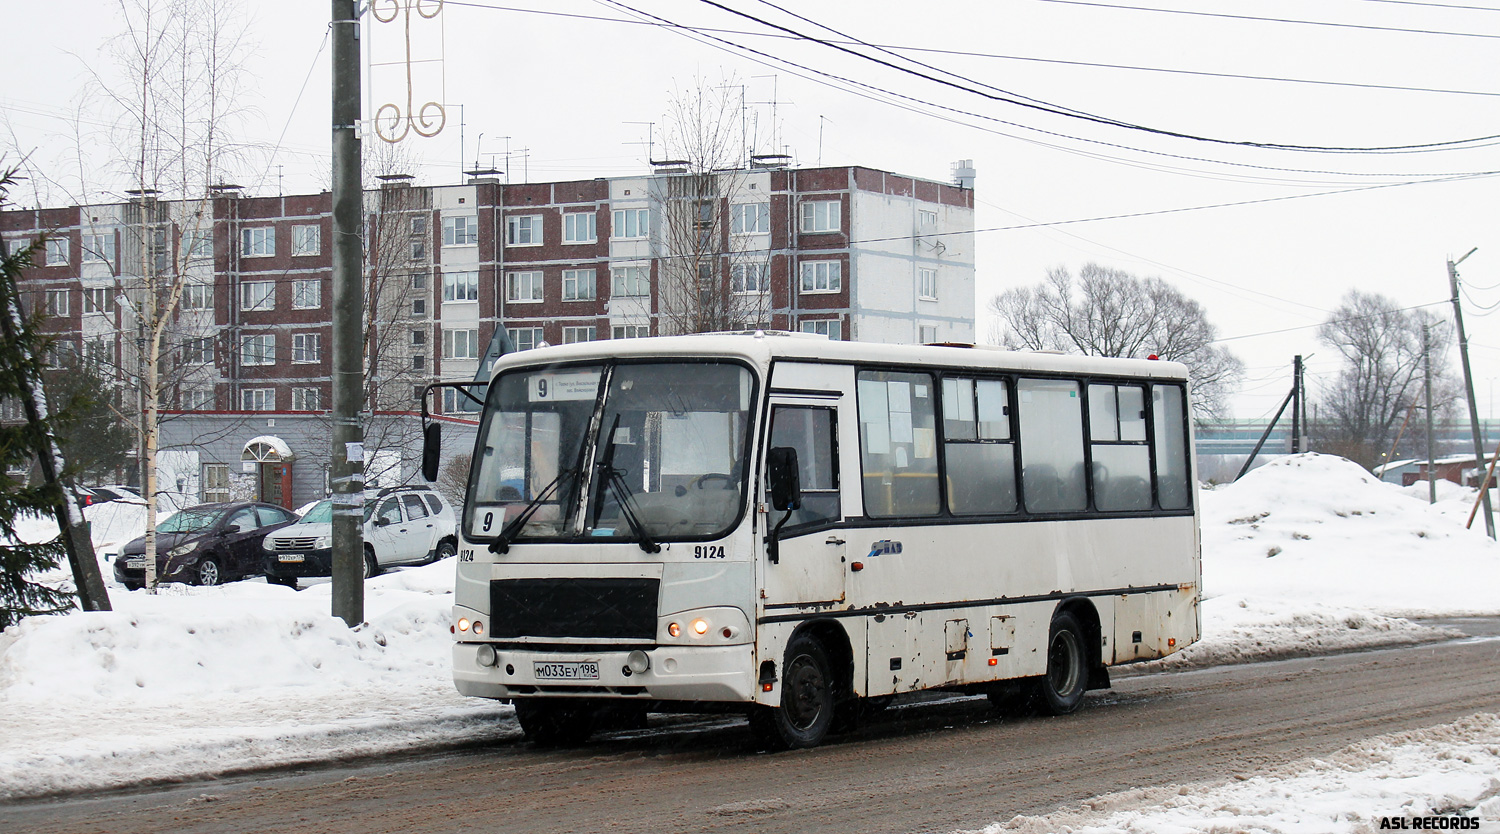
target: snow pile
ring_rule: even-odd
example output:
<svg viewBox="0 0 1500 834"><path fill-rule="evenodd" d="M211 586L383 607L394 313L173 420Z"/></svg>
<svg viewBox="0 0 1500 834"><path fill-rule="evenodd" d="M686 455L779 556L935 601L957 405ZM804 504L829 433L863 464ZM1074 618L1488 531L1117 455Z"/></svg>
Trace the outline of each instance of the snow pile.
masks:
<svg viewBox="0 0 1500 834"><path fill-rule="evenodd" d="M115 612L29 619L0 635L0 798L186 778L244 769L385 752L516 733L495 719L509 710L459 696L452 685L449 659L453 560L379 577L366 583L366 624L352 631L330 614L329 584L298 592L257 582L241 582L214 588L166 586L159 595L114 592Z"/></svg>
<svg viewBox="0 0 1500 834"><path fill-rule="evenodd" d="M1479 828L1462 828L1453 823L1425 826L1434 830L1500 831L1500 715L1480 714L1447 725L1377 737L1348 747L1326 759L1311 759L1230 782L1215 782L1132 790L1092 799L1082 808L1069 808L1044 816L1022 816L984 828L984 834L1021 833L1117 834L1135 832L1254 832L1268 834L1352 834L1415 827L1416 818L1467 816L1478 820Z"/></svg>
<svg viewBox="0 0 1500 834"><path fill-rule="evenodd" d="M0 799L215 775L246 769L510 737L518 734L510 708L457 695L450 677L453 561L425 567L395 571L366 582L366 625L351 630L329 615L331 586L324 581L300 592L251 580L216 588L168 586L158 595L111 590L115 612L32 618L0 635ZM1337 458L1305 454L1261 467L1234 485L1203 493L1204 638L1163 665L1235 662L1445 638L1449 633L1401 617L1500 613L1500 549L1481 532L1463 530L1463 489L1435 507ZM144 507L113 503L89 508L97 541L134 523L127 515Z"/></svg>

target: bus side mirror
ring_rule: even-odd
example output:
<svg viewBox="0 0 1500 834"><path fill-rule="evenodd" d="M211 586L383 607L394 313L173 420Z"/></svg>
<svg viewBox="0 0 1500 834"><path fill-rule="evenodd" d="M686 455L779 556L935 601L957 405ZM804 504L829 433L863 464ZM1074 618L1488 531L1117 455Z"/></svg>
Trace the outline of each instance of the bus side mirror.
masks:
<svg viewBox="0 0 1500 834"><path fill-rule="evenodd" d="M438 475L441 446L441 423L433 422L424 427L422 462L422 473L425 480L430 483L435 482Z"/></svg>
<svg viewBox="0 0 1500 834"><path fill-rule="evenodd" d="M774 447L769 450L767 458L769 488L773 508L779 511L789 511L799 509L801 505L800 470L796 449L791 447Z"/></svg>

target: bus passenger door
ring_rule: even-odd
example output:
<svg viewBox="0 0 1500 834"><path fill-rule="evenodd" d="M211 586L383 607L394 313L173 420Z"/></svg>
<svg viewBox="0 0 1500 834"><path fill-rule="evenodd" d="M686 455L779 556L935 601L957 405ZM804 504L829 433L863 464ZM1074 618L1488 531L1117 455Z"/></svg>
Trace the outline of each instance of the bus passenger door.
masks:
<svg viewBox="0 0 1500 834"><path fill-rule="evenodd" d="M763 604L768 611L819 604L841 604L845 599L846 551L844 532L835 526L843 519L839 490L838 455L839 404L833 400L793 400L777 398L771 402L771 425L767 448L787 447L796 450L801 488L801 507L788 513L774 509L766 492L761 495L763 529L768 537L779 524L777 562L770 563L771 550L767 541ZM768 483L762 472L761 484Z"/></svg>

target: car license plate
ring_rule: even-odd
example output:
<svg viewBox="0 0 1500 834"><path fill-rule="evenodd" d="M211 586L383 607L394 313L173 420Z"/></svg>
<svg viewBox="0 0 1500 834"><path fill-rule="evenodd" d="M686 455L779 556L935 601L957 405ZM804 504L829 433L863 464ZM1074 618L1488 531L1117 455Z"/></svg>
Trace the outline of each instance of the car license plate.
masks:
<svg viewBox="0 0 1500 834"><path fill-rule="evenodd" d="M130 569L144 569L145 565L145 560L143 556L138 558L130 558L126 560L126 567Z"/></svg>
<svg viewBox="0 0 1500 834"><path fill-rule="evenodd" d="M599 680L599 665L597 661L551 662L545 662L535 661L534 666L534 677L539 680Z"/></svg>
<svg viewBox="0 0 1500 834"><path fill-rule="evenodd" d="M278 555L278 562L303 562L305 557L304 554L296 553L282 553Z"/></svg>

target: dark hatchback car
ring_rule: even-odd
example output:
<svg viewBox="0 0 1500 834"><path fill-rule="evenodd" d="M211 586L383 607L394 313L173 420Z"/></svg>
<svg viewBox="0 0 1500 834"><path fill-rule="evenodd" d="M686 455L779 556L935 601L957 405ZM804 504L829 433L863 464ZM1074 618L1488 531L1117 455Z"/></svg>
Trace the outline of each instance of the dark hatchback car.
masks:
<svg viewBox="0 0 1500 834"><path fill-rule="evenodd" d="M261 574L262 542L265 535L297 521L296 515L279 506L256 502L232 502L199 505L180 510L157 527L157 573L159 581L211 585ZM132 591L144 587L144 540L144 536L126 544L114 562L114 577Z"/></svg>

